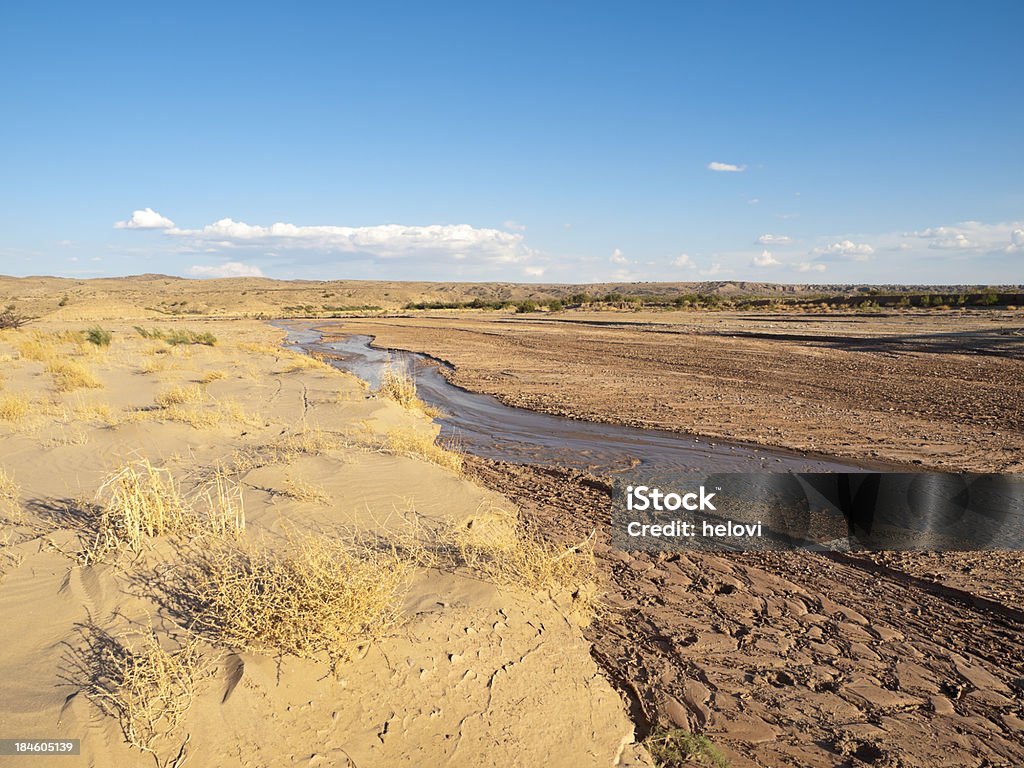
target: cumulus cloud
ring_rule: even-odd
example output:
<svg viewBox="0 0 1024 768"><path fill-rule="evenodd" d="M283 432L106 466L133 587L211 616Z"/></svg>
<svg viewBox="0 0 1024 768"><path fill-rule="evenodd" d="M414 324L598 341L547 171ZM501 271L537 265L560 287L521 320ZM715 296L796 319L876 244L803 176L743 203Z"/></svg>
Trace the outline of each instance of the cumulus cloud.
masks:
<svg viewBox="0 0 1024 768"><path fill-rule="evenodd" d="M702 275L710 277L725 273L729 271L724 269L722 263L714 262L710 267L710 268L701 272Z"/></svg>
<svg viewBox="0 0 1024 768"><path fill-rule="evenodd" d="M217 265L194 265L189 268L188 273L193 276L205 278L252 277L264 277L263 272L259 267L235 261Z"/></svg>
<svg viewBox="0 0 1024 768"><path fill-rule="evenodd" d="M616 248L613 252L610 258L610 261L615 264L629 264L629 261L624 255L620 249Z"/></svg>
<svg viewBox="0 0 1024 768"><path fill-rule="evenodd" d="M688 253L681 254L671 261L672 266L692 269L696 267L696 265Z"/></svg>
<svg viewBox="0 0 1024 768"><path fill-rule="evenodd" d="M904 242L919 243L923 241L929 250L958 251L965 255L1005 252L1011 253L1024 247L1024 222L1019 221L991 224L975 221L968 221L950 226L937 226L904 235Z"/></svg>
<svg viewBox="0 0 1024 768"><path fill-rule="evenodd" d="M506 220L503 224L504 228L508 230L523 232L527 230L527 226L517 221L513 220Z"/></svg>
<svg viewBox="0 0 1024 768"><path fill-rule="evenodd" d="M752 266L763 268L767 268L780 266L782 264L767 250L763 250L760 256L754 257L751 262Z"/></svg>
<svg viewBox="0 0 1024 768"><path fill-rule="evenodd" d="M134 211L128 220L115 222L114 227L117 229L169 229L174 227L174 222L150 208L143 209Z"/></svg>
<svg viewBox="0 0 1024 768"><path fill-rule="evenodd" d="M813 251L817 254L829 257L845 259L861 262L869 260L876 250L872 245L865 243L856 243L848 239L844 239Z"/></svg>
<svg viewBox="0 0 1024 768"><path fill-rule="evenodd" d="M797 272L824 272L827 268L825 264L817 262L799 262L794 265Z"/></svg>
<svg viewBox="0 0 1024 768"><path fill-rule="evenodd" d="M740 165L713 161L708 163L707 168L712 171L719 172L733 172L735 173L744 171L747 167L744 165Z"/></svg>
<svg viewBox="0 0 1024 768"><path fill-rule="evenodd" d="M786 235L781 235L766 233L757 238L757 244L766 245L784 245L792 243L792 238Z"/></svg>
<svg viewBox="0 0 1024 768"><path fill-rule="evenodd" d="M968 249L974 247L975 243L967 237L966 228L960 227L949 227L941 226L926 229L916 233L917 237L928 240L928 247L934 249Z"/></svg>
<svg viewBox="0 0 1024 768"><path fill-rule="evenodd" d="M530 277L542 277L546 271L545 267L537 266L530 266L524 268L524 274Z"/></svg>
<svg viewBox="0 0 1024 768"><path fill-rule="evenodd" d="M327 225L303 226L280 222L268 226L254 225L228 218L224 218L198 229L168 228L166 234L189 241L196 247L208 244L229 248L249 248L316 251L322 254L363 254L382 259L393 259L420 256L445 256L455 258L469 258L494 263L512 263L527 261L533 253L523 242L523 235L499 230L473 227L465 224L416 226L393 224L357 227Z"/></svg>

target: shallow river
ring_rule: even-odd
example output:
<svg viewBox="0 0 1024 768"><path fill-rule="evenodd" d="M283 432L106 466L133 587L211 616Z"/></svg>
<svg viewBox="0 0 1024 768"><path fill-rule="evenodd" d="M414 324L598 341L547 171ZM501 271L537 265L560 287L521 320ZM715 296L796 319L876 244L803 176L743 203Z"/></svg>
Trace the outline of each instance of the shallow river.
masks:
<svg viewBox="0 0 1024 768"><path fill-rule="evenodd" d="M419 397L444 413L436 421L440 424L442 440L450 440L466 452L487 458L512 462L576 468L601 473L614 473L639 466L651 470L714 472L809 472L864 471L861 467L838 460L743 444L721 442L673 432L575 420L504 405L494 397L470 392L448 382L440 371L440 364L426 356L372 347L369 335L351 335L338 342L321 342L321 334L308 324L282 323L276 325L288 332L287 343L308 352L324 352L341 357L328 362L367 381L373 389L379 385L382 372L390 365L405 365L415 374Z"/></svg>

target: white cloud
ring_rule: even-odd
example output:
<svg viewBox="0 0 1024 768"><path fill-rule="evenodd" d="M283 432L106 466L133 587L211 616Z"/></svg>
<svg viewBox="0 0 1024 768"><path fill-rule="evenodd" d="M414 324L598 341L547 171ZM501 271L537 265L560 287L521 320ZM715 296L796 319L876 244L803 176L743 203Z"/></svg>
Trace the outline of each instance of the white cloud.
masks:
<svg viewBox="0 0 1024 768"><path fill-rule="evenodd" d="M672 266L681 267L691 269L695 268L696 265L688 253L681 254L671 261Z"/></svg>
<svg viewBox="0 0 1024 768"><path fill-rule="evenodd" d="M198 265L191 266L188 271L190 275L205 278L250 277L264 277L260 267L239 262L228 262L223 264L214 266Z"/></svg>
<svg viewBox="0 0 1024 768"><path fill-rule="evenodd" d="M767 268L779 266L782 264L767 250L763 250L760 256L753 257L750 265L762 268Z"/></svg>
<svg viewBox="0 0 1024 768"><path fill-rule="evenodd" d="M712 277L730 271L724 269L721 263L715 263L711 264L710 268L701 272L702 275Z"/></svg>
<svg viewBox="0 0 1024 768"><path fill-rule="evenodd" d="M965 228L940 226L931 228L915 233L917 237L928 240L928 247L934 249L968 249L974 247L975 243L968 239Z"/></svg>
<svg viewBox="0 0 1024 768"><path fill-rule="evenodd" d="M746 166L714 161L707 164L707 169L717 172L741 172L745 170Z"/></svg>
<svg viewBox="0 0 1024 768"><path fill-rule="evenodd" d="M147 208L140 210L134 210L129 220L115 222L114 227L117 229L169 229L174 227L174 222L158 213L151 208Z"/></svg>
<svg viewBox="0 0 1024 768"><path fill-rule="evenodd" d="M827 268L825 264L817 262L800 262L795 264L796 271L801 272L824 272Z"/></svg>
<svg viewBox="0 0 1024 768"><path fill-rule="evenodd" d="M917 241L924 240L929 250L951 250L971 254L995 253L1000 251L1013 252L1024 246L1024 223L1020 221L994 224L987 224L976 221L966 221L953 226L938 226L911 233L903 236Z"/></svg>
<svg viewBox="0 0 1024 768"><path fill-rule="evenodd" d="M301 226L280 222L268 226L252 225L225 217L200 229L173 228L166 230L169 235L189 240L197 247L202 244L210 244L225 248L257 247L261 249L317 251L321 254L364 254L383 259L425 256L471 257L491 263L510 263L527 261L533 253L523 242L523 235L492 229L475 228L469 225L440 225L414 226L393 224L361 227L333 226Z"/></svg>
<svg viewBox="0 0 1024 768"><path fill-rule="evenodd" d="M767 233L757 237L757 244L766 245L784 245L792 243L792 238L786 235L779 235Z"/></svg>
<svg viewBox="0 0 1024 768"><path fill-rule="evenodd" d="M616 248L613 252L610 258L610 261L615 264L622 264L622 265L631 263L624 255L620 249Z"/></svg>
<svg viewBox="0 0 1024 768"><path fill-rule="evenodd" d="M533 266L529 267L524 267L524 274L530 277L542 277L546 271L545 267L537 266Z"/></svg>
<svg viewBox="0 0 1024 768"><path fill-rule="evenodd" d="M848 239L840 240L825 247L816 249L814 253L821 255L830 256L836 258L842 258L860 262L868 261L874 253L875 249L872 245L865 243L856 243Z"/></svg>
<svg viewBox="0 0 1024 768"><path fill-rule="evenodd" d="M527 231L527 226L521 223L514 220L506 220L503 224L504 228L508 230L523 232Z"/></svg>

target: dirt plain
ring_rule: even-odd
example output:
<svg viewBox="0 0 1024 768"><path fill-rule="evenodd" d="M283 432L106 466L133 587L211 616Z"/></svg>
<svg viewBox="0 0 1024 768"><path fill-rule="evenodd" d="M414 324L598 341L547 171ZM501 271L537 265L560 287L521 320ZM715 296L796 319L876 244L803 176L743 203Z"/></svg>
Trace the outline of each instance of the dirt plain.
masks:
<svg viewBox="0 0 1024 768"><path fill-rule="evenodd" d="M471 476L516 501L536 526L555 538L597 536L597 555L606 584L607 611L588 630L593 656L620 691L641 737L658 724L708 734L735 766L919 767L1024 765L1024 558L1018 553L777 553L652 555L609 548L610 488L605 479L576 472L472 460ZM541 318L432 316L346 321L339 331L373 334L377 345L427 353L454 366L446 375L455 383L517 405L578 418L656 427L890 463L895 468L1020 472L1024 458L1021 315L1008 312L810 316L695 313L556 315Z"/></svg>
<svg viewBox="0 0 1024 768"><path fill-rule="evenodd" d="M576 312L534 316L487 313L344 320L333 328L376 336L376 345L425 353L451 364L449 380L468 389L493 395L507 404L580 419L680 431L729 440L912 467L972 471L1021 471L1024 467L1024 312L968 311L895 313L815 314L704 312Z"/></svg>

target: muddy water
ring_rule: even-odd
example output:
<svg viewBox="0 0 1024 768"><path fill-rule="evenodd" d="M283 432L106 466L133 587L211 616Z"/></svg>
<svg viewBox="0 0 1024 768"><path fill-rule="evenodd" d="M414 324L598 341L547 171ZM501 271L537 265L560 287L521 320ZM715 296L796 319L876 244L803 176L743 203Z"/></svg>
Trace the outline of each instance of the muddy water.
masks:
<svg viewBox="0 0 1024 768"><path fill-rule="evenodd" d="M812 472L857 471L863 468L827 457L818 457L749 445L724 443L672 432L574 420L505 405L493 397L467 391L445 380L438 363L422 355L375 348L369 335L353 335L335 342L322 342L320 332L295 323L279 324L288 334L287 343L308 352L324 352L341 359L330 359L333 365L363 378L375 389L388 365L405 365L414 373L420 398L444 413L439 419L442 439L454 441L463 451L487 458L519 463L576 468L603 474L618 472L639 466L650 470L738 472Z"/></svg>

